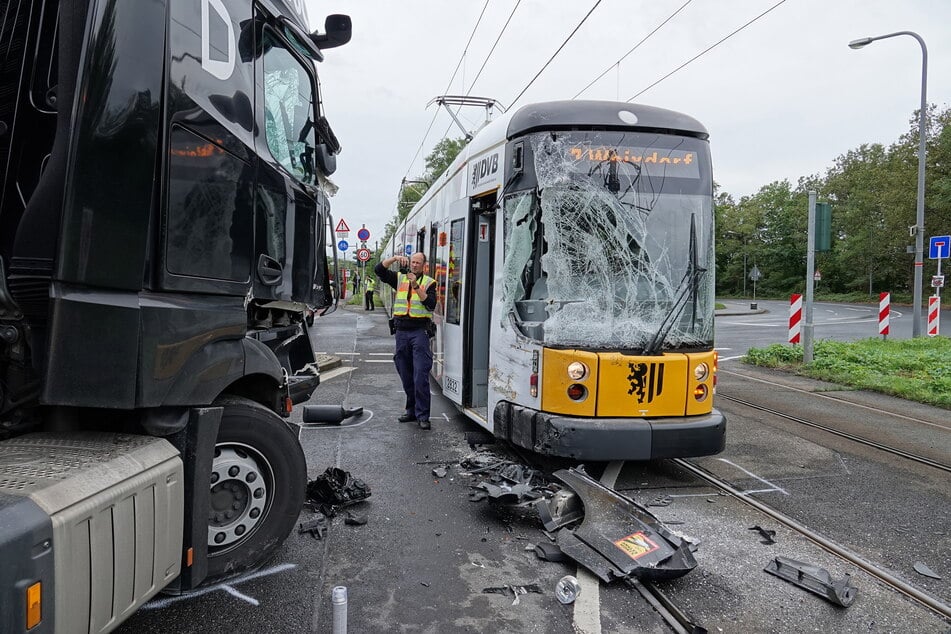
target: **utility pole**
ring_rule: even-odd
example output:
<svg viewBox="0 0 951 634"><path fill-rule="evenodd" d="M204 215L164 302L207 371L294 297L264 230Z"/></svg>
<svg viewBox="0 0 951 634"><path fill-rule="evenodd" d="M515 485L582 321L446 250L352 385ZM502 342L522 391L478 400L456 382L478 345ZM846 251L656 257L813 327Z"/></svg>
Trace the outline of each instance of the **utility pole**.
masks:
<svg viewBox="0 0 951 634"><path fill-rule="evenodd" d="M806 282L806 294L805 299L802 331L803 353L803 364L811 363L813 359L813 302L815 259L815 229L817 192L811 189L808 193L807 261Z"/></svg>

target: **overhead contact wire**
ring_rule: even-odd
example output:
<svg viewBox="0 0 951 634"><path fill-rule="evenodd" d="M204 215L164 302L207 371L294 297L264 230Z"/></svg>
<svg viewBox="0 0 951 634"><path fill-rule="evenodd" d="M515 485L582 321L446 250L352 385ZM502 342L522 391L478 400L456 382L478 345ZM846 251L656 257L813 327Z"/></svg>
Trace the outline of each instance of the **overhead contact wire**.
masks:
<svg viewBox="0 0 951 634"><path fill-rule="evenodd" d="M602 0L597 0L589 11L564 41L550 58L532 79L510 103L509 108L511 109L515 104L524 94L538 78L542 73L561 51L600 4Z"/></svg>
<svg viewBox="0 0 951 634"><path fill-rule="evenodd" d="M625 101L630 102L642 94L668 78L694 61L707 53L749 26L775 9L787 0L781 0L767 10L755 17L720 40L656 81Z"/></svg>
<svg viewBox="0 0 951 634"><path fill-rule="evenodd" d="M575 95L571 99L576 99L598 81L630 55L645 42L693 1L687 0L682 6L675 11L643 38L632 48L614 63L609 66L599 75Z"/></svg>
<svg viewBox="0 0 951 634"><path fill-rule="evenodd" d="M475 25L474 26L458 62L443 93L447 94L466 56L469 47L480 24L490 0L486 0ZM403 178L407 178L422 150L438 115L439 110L437 108L413 158Z"/></svg>

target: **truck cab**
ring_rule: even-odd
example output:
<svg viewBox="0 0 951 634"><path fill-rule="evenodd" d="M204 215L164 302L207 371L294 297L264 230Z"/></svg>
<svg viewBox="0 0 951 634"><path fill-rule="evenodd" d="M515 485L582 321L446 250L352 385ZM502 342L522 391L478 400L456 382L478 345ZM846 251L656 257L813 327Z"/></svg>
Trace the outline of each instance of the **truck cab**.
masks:
<svg viewBox="0 0 951 634"><path fill-rule="evenodd" d="M17 607L0 617L0 631L23 631L33 605L41 612L33 627L60 631L82 603L85 631L109 629L161 588L187 589L253 565L276 550L296 521L306 484L306 464L294 430L285 420L294 404L309 399L320 381L304 315L332 307L331 271L325 257L330 211L328 184L341 148L325 116L316 68L325 51L350 40L350 18L329 15L322 31L311 32L302 2L287 0L213 0L126 2L87 0L12 0L0 25L0 343L0 524L11 527L0 539L0 559L19 562L0 575L0 603ZM107 528L91 519L130 496L123 484L154 468L147 453L166 466L139 484L140 507L159 483L175 482L162 514L152 513L153 532L170 541L170 564L141 592L105 617L96 614L96 590L72 585L87 600L53 601L56 587L73 579L58 551L71 545L77 526ZM88 469L109 460L139 464L118 480L90 490ZM57 519L56 513L99 496L89 514ZM45 580L46 593L25 603L22 589ZM46 573L26 545L55 563ZM41 476L27 477L26 464L44 462Z"/></svg>

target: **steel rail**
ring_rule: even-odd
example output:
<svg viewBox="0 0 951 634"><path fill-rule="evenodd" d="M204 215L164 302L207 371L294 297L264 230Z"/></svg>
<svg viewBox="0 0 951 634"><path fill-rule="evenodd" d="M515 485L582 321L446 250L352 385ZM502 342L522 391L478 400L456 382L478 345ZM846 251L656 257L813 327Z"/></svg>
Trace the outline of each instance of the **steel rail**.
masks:
<svg viewBox="0 0 951 634"><path fill-rule="evenodd" d="M928 458L886 445L825 425L797 417L783 412L734 397L726 395L721 392L717 394L717 398L729 401L758 410L847 439L885 452L947 472L951 472L951 466Z"/></svg>
<svg viewBox="0 0 951 634"><path fill-rule="evenodd" d="M706 470L683 459L673 459L672 462L683 468L702 480L706 481L723 491L769 516L776 521L800 534L827 551L851 563L877 579L915 601L946 618L951 619L951 607L943 603L938 599L918 589L895 576L890 572L863 558L844 547L835 543L784 514L742 492Z"/></svg>

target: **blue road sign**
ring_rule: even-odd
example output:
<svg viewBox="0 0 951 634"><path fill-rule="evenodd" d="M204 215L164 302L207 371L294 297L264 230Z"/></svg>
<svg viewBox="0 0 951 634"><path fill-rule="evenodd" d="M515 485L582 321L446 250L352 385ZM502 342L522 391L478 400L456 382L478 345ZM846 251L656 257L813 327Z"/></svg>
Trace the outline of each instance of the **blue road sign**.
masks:
<svg viewBox="0 0 951 634"><path fill-rule="evenodd" d="M405 247L405 253L407 256L412 255L413 250L412 244L407 244Z"/></svg>
<svg viewBox="0 0 951 634"><path fill-rule="evenodd" d="M358 239L362 241L368 241L371 233L365 228L361 228L357 233Z"/></svg>
<svg viewBox="0 0 951 634"><path fill-rule="evenodd" d="M349 246L348 242L345 240L340 240L337 246L340 251L344 251L348 250Z"/></svg>
<svg viewBox="0 0 951 634"><path fill-rule="evenodd" d="M932 236L930 240L929 259L948 259L951 254L951 236L946 235L944 236Z"/></svg>

